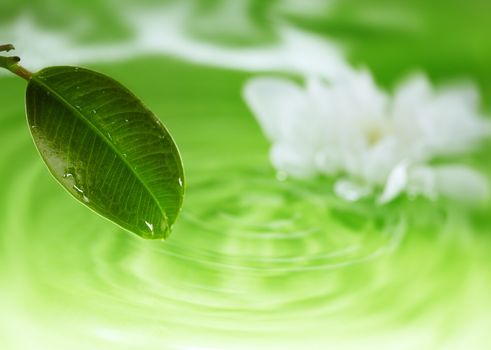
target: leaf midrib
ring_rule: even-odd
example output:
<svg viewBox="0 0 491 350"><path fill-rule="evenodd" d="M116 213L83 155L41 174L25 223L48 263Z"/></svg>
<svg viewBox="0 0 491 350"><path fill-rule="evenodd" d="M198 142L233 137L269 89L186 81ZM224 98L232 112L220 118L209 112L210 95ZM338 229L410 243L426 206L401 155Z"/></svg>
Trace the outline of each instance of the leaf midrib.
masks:
<svg viewBox="0 0 491 350"><path fill-rule="evenodd" d="M129 169L143 186L154 201L161 212L165 220L167 225L167 229L169 229L169 223L167 215L165 211L161 206L159 202L155 196L146 183L133 168L130 163L126 160L115 146L112 141L108 139L106 135L99 130L83 113L71 104L62 96L55 90L43 82L37 75L33 75L31 81L35 82L47 90L78 117L80 119L86 124L116 153L118 157Z"/></svg>

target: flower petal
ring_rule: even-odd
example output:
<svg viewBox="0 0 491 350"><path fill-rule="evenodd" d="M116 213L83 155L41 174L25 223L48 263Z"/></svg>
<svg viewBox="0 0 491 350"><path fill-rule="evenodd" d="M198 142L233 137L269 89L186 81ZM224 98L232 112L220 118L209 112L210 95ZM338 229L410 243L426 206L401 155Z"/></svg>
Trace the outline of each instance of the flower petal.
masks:
<svg viewBox="0 0 491 350"><path fill-rule="evenodd" d="M378 199L379 204L385 204L391 201L401 194L406 188L408 181L408 177L407 173L408 169L408 166L406 162L402 162L397 166L393 169L389 175L386 185L382 194Z"/></svg>
<svg viewBox="0 0 491 350"><path fill-rule="evenodd" d="M469 204L477 204L487 202L490 198L490 184L486 177L474 170L468 167L459 165L448 165L435 167L436 182L438 191L443 195L448 198L460 201Z"/></svg>
<svg viewBox="0 0 491 350"><path fill-rule="evenodd" d="M370 186L345 179L341 179L336 182L334 189L335 193L340 197L348 201L352 201L352 202L360 200L360 199L368 196L372 193L372 189Z"/></svg>
<svg viewBox="0 0 491 350"><path fill-rule="evenodd" d="M437 187L437 182L435 168L423 165L419 165L413 167L408 170L408 179L407 192L409 196L413 197L421 195L432 200L437 200L439 193Z"/></svg>
<svg viewBox="0 0 491 350"><path fill-rule="evenodd" d="M278 78L253 78L246 82L243 92L244 98L255 115L263 130L267 137L272 141L277 141L282 138L283 130L285 125L292 122L296 114L300 114L300 110L304 104L304 93L301 88L289 80Z"/></svg>
<svg viewBox="0 0 491 350"><path fill-rule="evenodd" d="M295 147L295 145L281 143L277 143L271 148L270 155L271 161L275 169L281 172L283 172L295 178L307 178L313 175L315 171L314 163L314 156L309 148Z"/></svg>
<svg viewBox="0 0 491 350"><path fill-rule="evenodd" d="M475 87L469 84L448 86L434 91L429 82L423 74L413 76L400 85L395 95L392 112L394 121L394 129L399 138L400 142L405 148L405 156L415 162L425 162L437 156L451 156L472 150L480 140L491 135L491 123L479 114L479 94Z"/></svg>

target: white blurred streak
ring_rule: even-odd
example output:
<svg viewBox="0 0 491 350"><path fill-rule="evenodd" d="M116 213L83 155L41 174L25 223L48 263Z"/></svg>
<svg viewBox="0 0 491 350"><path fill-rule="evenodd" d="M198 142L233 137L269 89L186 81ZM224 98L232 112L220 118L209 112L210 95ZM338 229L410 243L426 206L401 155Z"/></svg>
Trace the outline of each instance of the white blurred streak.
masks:
<svg viewBox="0 0 491 350"><path fill-rule="evenodd" d="M142 10L134 10L125 14L127 23L132 29L133 35L125 42L94 44L80 44L76 42L74 33L67 32L63 33L45 30L36 24L32 16L26 14L18 19L14 24L0 27L3 41L13 43L17 48L15 54L21 56L27 69L35 70L52 65L71 65L95 62L112 62L145 55L156 54L172 55L196 63L250 71L282 71L299 73L303 75L319 75L331 77L348 69L339 48L325 39L286 25L279 26L277 42L268 46L234 48L208 42L199 41L186 34L186 24L189 17L190 7L183 3L178 5Z"/></svg>
<svg viewBox="0 0 491 350"><path fill-rule="evenodd" d="M279 26L279 38L276 44L261 47L231 48L214 44L196 41L188 36L183 26L186 21L187 14L185 7L179 6L172 10L168 9L135 13L129 19L135 29L136 35L135 43L139 46L141 51L149 53L156 52L174 55L198 63L249 71L277 71L296 72L306 75L310 74L331 76L348 68L337 47L323 38L286 26Z"/></svg>

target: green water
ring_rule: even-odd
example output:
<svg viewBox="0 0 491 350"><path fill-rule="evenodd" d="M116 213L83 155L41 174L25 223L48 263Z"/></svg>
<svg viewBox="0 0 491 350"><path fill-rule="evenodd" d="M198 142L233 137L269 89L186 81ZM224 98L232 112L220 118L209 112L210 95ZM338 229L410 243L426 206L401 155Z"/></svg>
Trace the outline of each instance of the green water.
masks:
<svg viewBox="0 0 491 350"><path fill-rule="evenodd" d="M332 195L330 180L316 179L308 182L278 181L268 159L269 145L239 94L244 82L255 73L189 63L156 53L151 57L135 54L110 63L99 56L86 66L106 73L129 87L158 115L171 132L182 153L188 186L183 210L168 241L146 241L124 231L77 203L52 179L33 146L25 121L23 101L25 83L14 77L0 77L0 349L14 350L65 349L81 350L254 349L405 349L486 350L491 346L491 223L489 207L471 210L456 203L401 199L384 208L369 203L347 204ZM351 63L367 65L384 88L393 86L405 73L421 68L437 83L464 76L476 82L483 96L484 108L489 108L491 81L488 17L490 4L482 0L423 1L399 2L382 0L333 2L328 11L306 14L291 7L298 2L251 0L249 11L223 12L230 0L188 1L191 11L185 31L206 44L220 44L232 50L275 43L279 36L278 24L287 23L337 41ZM1 28L12 26L27 12L43 27L57 33L71 33L78 46L122 42L133 34L122 14L137 9L128 2L35 0L28 3L8 0L0 5ZM491 177L490 144L461 161ZM55 63L59 53L39 50L39 56L52 57ZM146 0L140 7L176 2ZM34 56L23 58L26 67L39 60ZM229 25L233 14L244 27ZM65 54L68 65L78 59Z"/></svg>
<svg viewBox="0 0 491 350"><path fill-rule="evenodd" d="M7 106L1 112L0 249L0 308L0 342L5 349L294 349L303 348L376 349L485 349L491 340L488 330L491 325L489 290L491 283L491 241L488 211L467 211L454 204L401 200L387 208L375 208L367 203L349 205L335 198L322 178L308 183L276 180L267 156L268 145L238 94L247 74L180 63L174 60L150 58L95 67L128 84L164 120L180 146L187 173L188 187L183 212L167 242L144 241L95 215L60 189L38 158L27 131L23 113L23 82L14 78L0 79L1 104ZM164 79L154 82L153 90L145 89L156 69ZM469 161L478 164L490 156L486 150ZM125 73L129 66L133 67L131 79ZM194 79L178 79L187 75Z"/></svg>

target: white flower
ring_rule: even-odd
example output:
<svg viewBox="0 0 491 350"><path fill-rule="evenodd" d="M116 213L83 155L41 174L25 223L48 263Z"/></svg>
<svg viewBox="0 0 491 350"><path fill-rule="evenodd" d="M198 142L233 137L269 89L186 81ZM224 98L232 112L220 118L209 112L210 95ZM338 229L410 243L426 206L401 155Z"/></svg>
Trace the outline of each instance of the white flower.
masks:
<svg viewBox="0 0 491 350"><path fill-rule="evenodd" d="M262 77L252 79L245 84L244 95L246 100L272 144L271 161L277 170L297 178L305 178L319 173L337 178L334 190L339 195L351 201L379 192L378 201L382 203L389 202L404 192L412 196L421 195L434 199L441 195L471 202L486 199L489 193L488 180L475 170L460 164L430 165L431 161L437 158L447 159L474 150L484 138L491 136L491 123L479 114L479 95L473 86L455 86L434 90L424 75L417 75L401 84L392 98L379 89L367 71L353 72L327 82L319 78L308 78L305 88L287 79Z"/></svg>

